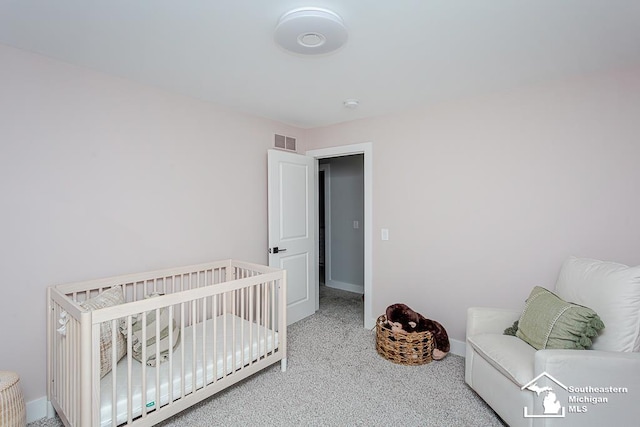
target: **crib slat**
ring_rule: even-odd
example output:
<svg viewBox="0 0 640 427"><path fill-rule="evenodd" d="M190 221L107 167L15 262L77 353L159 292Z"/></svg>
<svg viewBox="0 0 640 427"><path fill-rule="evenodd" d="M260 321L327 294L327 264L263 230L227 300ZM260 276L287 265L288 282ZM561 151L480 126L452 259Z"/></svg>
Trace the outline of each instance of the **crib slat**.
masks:
<svg viewBox="0 0 640 427"><path fill-rule="evenodd" d="M170 304L169 309L169 327L168 334L170 349L168 356L169 371L168 376L168 402L169 406L174 400L173 387L173 380L174 376L173 369L173 345L174 335L173 337L174 329L174 306Z"/></svg>
<svg viewBox="0 0 640 427"><path fill-rule="evenodd" d="M118 371L117 362L117 343L116 343L118 331L116 330L117 326L116 323L117 321L115 319L111 321L111 351L112 373L112 391L111 395L112 409L112 421L111 425L115 427L117 424L116 420L117 418L117 369Z"/></svg>
<svg viewBox="0 0 640 427"><path fill-rule="evenodd" d="M227 320L226 313L227 315L226 303L226 299L227 301L226 295L223 294L223 298L222 303L223 307L222 312L224 314L223 321L223 332L222 336L223 344L223 369L222 376L223 378L227 376L228 369L227 366L227 357L228 353L227 348Z"/></svg>
<svg viewBox="0 0 640 427"><path fill-rule="evenodd" d="M132 378L133 356L132 358L133 351L132 346L133 342L132 335L132 316L128 315L126 320L127 324L127 423L130 424L132 423Z"/></svg>
<svg viewBox="0 0 640 427"><path fill-rule="evenodd" d="M197 354L196 347L197 343L196 334L196 300L192 300L191 305L191 319L192 341L192 393L195 393L197 384Z"/></svg>
<svg viewBox="0 0 640 427"><path fill-rule="evenodd" d="M261 299L260 286L258 283L255 287L256 297L255 305L256 313L255 325L256 333L256 354L254 357L256 358L256 362L259 361L260 355L260 349L259 345L260 341L260 321L262 313L261 308Z"/></svg>
<svg viewBox="0 0 640 427"><path fill-rule="evenodd" d="M263 289L263 304L264 310L263 317L264 335L263 333L264 349L264 358L268 357L267 356L267 350L268 328L268 318L269 314L268 309L268 294L267 283L262 283L261 286Z"/></svg>
<svg viewBox="0 0 640 427"><path fill-rule="evenodd" d="M240 289L240 316L242 320L241 325L241 331L240 335L241 339L241 360L242 358L241 368L244 369L245 365L245 346L246 348L245 342L247 342L245 339L245 331L244 327L245 323L245 300L246 288Z"/></svg>
<svg viewBox="0 0 640 427"><path fill-rule="evenodd" d="M160 367L161 360L160 351L160 340L161 336L160 325L160 309L158 308L155 312L155 320L156 324L155 333L155 357L156 355L155 364L155 388L156 392L155 397L155 408L157 411L160 407ZM168 329L171 329L170 325ZM147 359L143 359L144 362Z"/></svg>
<svg viewBox="0 0 640 427"><path fill-rule="evenodd" d="M147 408L146 403L147 397L147 369L146 363L141 363L141 375L142 393L141 398L142 418L145 418L147 414ZM146 350L147 335L146 326L147 325L146 312L142 311L141 316L142 325L141 334L141 360L145 361L147 357Z"/></svg>
<svg viewBox="0 0 640 427"><path fill-rule="evenodd" d="M92 392L87 396L91 396L87 405L90 409L89 414L91 425L99 425L100 421L100 404L101 400L100 379L100 342L101 326L98 322L91 325L92 331L92 347L93 347L91 363L91 384Z"/></svg>
<svg viewBox="0 0 640 427"><path fill-rule="evenodd" d="M231 296L232 313L235 317L232 317L232 363L231 373L235 372L237 368L236 359L236 316L236 309L235 302L236 295L235 291L232 291Z"/></svg>
<svg viewBox="0 0 640 427"><path fill-rule="evenodd" d="M184 382L185 374L185 338L185 308L184 310L185 303L180 303L180 322L181 332L180 336L181 344L180 346L181 350L181 365L180 374L181 382L180 380L181 388L181 398L183 399L185 396L185 380ZM183 284L181 279L181 289Z"/></svg>
<svg viewBox="0 0 640 427"><path fill-rule="evenodd" d="M218 295L213 295L213 314L212 312L213 319L213 380L215 383L218 379L218 375L217 371L218 363L217 364L218 356L217 347L218 339L217 331L218 303Z"/></svg>
<svg viewBox="0 0 640 427"><path fill-rule="evenodd" d="M207 299L206 297L202 299L202 314L203 312L202 321L202 350L203 372L203 388L208 384L207 371L207 361L206 352L207 344L206 333L207 327L206 329L207 319Z"/></svg>
<svg viewBox="0 0 640 427"><path fill-rule="evenodd" d="M252 286L248 288L249 294L249 365L252 365L254 360L253 351L253 320L255 309L253 302L254 300L254 287Z"/></svg>
<svg viewBox="0 0 640 427"><path fill-rule="evenodd" d="M276 323L276 303L275 282L271 280L271 302L272 308L271 331L272 335L271 344L272 354L275 354L275 349L276 341L275 337Z"/></svg>

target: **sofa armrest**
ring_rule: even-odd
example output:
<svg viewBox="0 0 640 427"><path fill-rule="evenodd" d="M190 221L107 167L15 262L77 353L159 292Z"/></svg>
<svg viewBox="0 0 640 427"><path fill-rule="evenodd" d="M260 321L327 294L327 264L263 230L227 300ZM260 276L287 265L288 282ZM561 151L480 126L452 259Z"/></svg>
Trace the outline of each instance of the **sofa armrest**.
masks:
<svg viewBox="0 0 640 427"><path fill-rule="evenodd" d="M510 327L514 322L520 318L522 310L494 308L482 307L470 307L467 311L467 316L466 335L467 337L483 333L498 333L502 334L506 328Z"/></svg>
<svg viewBox="0 0 640 427"><path fill-rule="evenodd" d="M640 414L640 374L640 353L622 352L612 352L589 350L540 350L535 353L535 373L546 372L566 387L567 391L557 390L568 397L559 400L567 407L567 416L576 421L575 425L583 427L600 427L606 425L637 425ZM602 403L595 402L591 399L604 399Z"/></svg>
<svg viewBox="0 0 640 427"><path fill-rule="evenodd" d="M559 380L565 379L569 382L596 385L617 385L627 387L640 394L640 375L636 375L640 370L640 353L634 352L613 352L590 350L547 350L538 350L535 355L535 372L546 372L552 375L558 375Z"/></svg>

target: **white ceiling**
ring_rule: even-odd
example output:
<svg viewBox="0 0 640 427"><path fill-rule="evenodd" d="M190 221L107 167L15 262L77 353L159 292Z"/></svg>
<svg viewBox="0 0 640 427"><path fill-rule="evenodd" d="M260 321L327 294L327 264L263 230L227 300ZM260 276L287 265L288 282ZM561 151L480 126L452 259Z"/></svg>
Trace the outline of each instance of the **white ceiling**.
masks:
<svg viewBox="0 0 640 427"><path fill-rule="evenodd" d="M305 128L322 126L364 117L376 116L534 83L640 64L640 0L331 0L327 1L269 0L0 0L0 43L30 51L191 96L237 110ZM293 8L307 6L328 8L341 15L350 34L346 45L330 55L305 57L288 53L273 43L273 32L280 16ZM348 98L360 99L360 108L346 110L341 103Z"/></svg>

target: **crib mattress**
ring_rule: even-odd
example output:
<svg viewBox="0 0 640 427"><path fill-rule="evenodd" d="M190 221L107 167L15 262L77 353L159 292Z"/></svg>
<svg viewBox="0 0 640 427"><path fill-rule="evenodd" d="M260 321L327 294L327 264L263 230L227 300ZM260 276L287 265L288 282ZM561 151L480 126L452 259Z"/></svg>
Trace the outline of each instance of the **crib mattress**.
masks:
<svg viewBox="0 0 640 427"><path fill-rule="evenodd" d="M196 365L195 376L196 389L202 388L204 381L205 364L207 384L234 371L234 351L235 349L235 369L241 368L265 353L265 344L267 353L273 350L274 340L277 349L278 333L265 328L228 313L216 318L216 355L214 359L213 319L206 320L206 363L203 364L202 332L203 324L199 323L194 326L184 327L184 343L177 346L173 353L173 391L173 401L182 396L183 384L185 396L193 391L194 378L193 363L193 329L195 329L196 341L195 361ZM146 398L144 404L149 412L158 407L156 392L156 370L160 370L160 406L169 403L169 361L155 367L146 367ZM127 409L127 356L117 364L116 375L116 419L118 425L126 422L128 418ZM112 426L112 388L113 370L101 380L101 427ZM142 363L132 360L132 419L142 415ZM223 341L225 322L228 333L226 337L226 356ZM184 381L182 373L182 344L184 348ZM234 333L236 345L234 350L233 343Z"/></svg>

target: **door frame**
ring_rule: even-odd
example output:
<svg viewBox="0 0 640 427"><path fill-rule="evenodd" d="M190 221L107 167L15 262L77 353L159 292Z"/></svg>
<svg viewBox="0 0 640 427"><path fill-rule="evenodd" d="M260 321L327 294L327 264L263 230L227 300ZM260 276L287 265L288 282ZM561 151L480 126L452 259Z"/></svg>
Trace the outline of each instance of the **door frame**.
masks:
<svg viewBox="0 0 640 427"><path fill-rule="evenodd" d="M331 174L330 164L318 164L318 174L323 171L324 175L324 218L325 224L324 231L325 235L324 242L324 262L325 286L327 282L327 277L331 277L331 196L330 182ZM319 297L316 300L316 311L319 311ZM319 209L319 202L317 202L317 205ZM318 242L320 237L318 236Z"/></svg>
<svg viewBox="0 0 640 427"><path fill-rule="evenodd" d="M364 154L364 296L364 327L370 329L375 326L375 319L372 313L373 287L373 264L372 260L373 252L373 203L372 199L373 191L373 146L372 142L360 143L326 148L310 150L306 151L306 155L314 158L316 166L315 171L317 183L318 167L318 160L326 158L339 157L357 154ZM319 300L319 290L318 275L316 275L315 282L317 302ZM318 219L316 214L316 224L315 229L316 237L316 241L319 241L318 230ZM316 184L316 205L317 207L318 189ZM319 262L318 258L315 262Z"/></svg>

